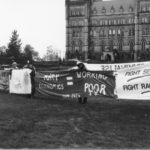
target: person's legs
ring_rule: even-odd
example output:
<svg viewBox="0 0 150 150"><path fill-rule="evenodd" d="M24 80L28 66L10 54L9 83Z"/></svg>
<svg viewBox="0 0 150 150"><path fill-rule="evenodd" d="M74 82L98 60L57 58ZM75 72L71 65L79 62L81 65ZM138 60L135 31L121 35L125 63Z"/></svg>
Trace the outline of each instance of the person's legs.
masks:
<svg viewBox="0 0 150 150"><path fill-rule="evenodd" d="M35 92L35 80L33 79L31 79L31 87L32 85L31 89L32 91L31 90L31 95L34 96Z"/></svg>

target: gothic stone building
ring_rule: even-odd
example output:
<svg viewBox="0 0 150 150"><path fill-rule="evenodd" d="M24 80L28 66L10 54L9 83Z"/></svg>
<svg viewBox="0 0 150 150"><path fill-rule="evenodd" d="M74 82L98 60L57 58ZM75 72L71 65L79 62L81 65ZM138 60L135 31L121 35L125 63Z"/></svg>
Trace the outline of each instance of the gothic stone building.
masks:
<svg viewBox="0 0 150 150"><path fill-rule="evenodd" d="M110 1L96 0L66 0L66 51L69 57L76 57L77 55L86 59L94 55L93 59L101 59L101 56L110 53L115 49L121 54L129 53L133 54L133 58L136 60L139 52L147 50L150 48L150 0L114 0Z"/></svg>

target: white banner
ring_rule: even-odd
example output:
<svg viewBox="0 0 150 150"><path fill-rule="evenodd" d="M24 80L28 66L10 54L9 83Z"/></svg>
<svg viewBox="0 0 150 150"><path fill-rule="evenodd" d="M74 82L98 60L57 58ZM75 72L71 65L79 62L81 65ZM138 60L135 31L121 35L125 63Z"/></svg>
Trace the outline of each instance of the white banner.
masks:
<svg viewBox="0 0 150 150"><path fill-rule="evenodd" d="M116 94L117 94L119 99L141 99L150 100L150 66L148 63L148 65L133 67L135 68L131 68L119 70L116 73Z"/></svg>
<svg viewBox="0 0 150 150"><path fill-rule="evenodd" d="M19 70L12 70L12 74L10 79L9 90L10 93L21 94L31 94L31 80L30 76L31 70L29 69L23 69Z"/></svg>
<svg viewBox="0 0 150 150"><path fill-rule="evenodd" d="M149 60L148 62L143 62L129 63L124 63L110 64L90 64L84 63L86 69L90 71L116 71L121 69L130 68L137 66L145 65L150 64Z"/></svg>

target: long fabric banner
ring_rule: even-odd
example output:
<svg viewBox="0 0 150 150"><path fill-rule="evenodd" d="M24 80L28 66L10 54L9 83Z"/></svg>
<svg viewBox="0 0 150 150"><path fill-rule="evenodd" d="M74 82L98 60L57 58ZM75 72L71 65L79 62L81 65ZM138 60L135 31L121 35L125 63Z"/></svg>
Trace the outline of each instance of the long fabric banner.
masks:
<svg viewBox="0 0 150 150"><path fill-rule="evenodd" d="M8 92L9 90L9 79L10 71L0 70L0 91L4 91Z"/></svg>
<svg viewBox="0 0 150 150"><path fill-rule="evenodd" d="M67 98L74 98L95 96L109 96L114 97L115 80L112 72L93 72L81 70L72 70L68 71L53 71L55 72L49 71L41 72L36 74L36 90L40 93L46 95L52 95L61 96Z"/></svg>
<svg viewBox="0 0 150 150"><path fill-rule="evenodd" d="M116 91L119 99L141 99L150 100L150 67L149 65L145 65L143 66L139 66L132 68L120 70L116 72Z"/></svg>
<svg viewBox="0 0 150 150"><path fill-rule="evenodd" d="M123 63L109 64L90 64L84 63L86 69L90 71L116 71L122 69L128 68L132 68L137 66L141 66L145 65L150 64L150 61L146 61L148 62L142 62L128 63Z"/></svg>
<svg viewBox="0 0 150 150"><path fill-rule="evenodd" d="M99 97L103 96L108 97L118 97L118 99L141 99L150 100L150 62L141 62L139 63L117 64L119 66L117 69L116 64L107 64L107 65L111 66L108 70L104 67L102 72L101 67L106 64L85 64L86 69L83 70L75 68L69 68L68 70L50 71L36 72L35 81L36 85L35 86L37 91L43 95L48 95L60 96L64 98L70 98L72 99L82 97ZM9 71L0 70L0 90L5 91L9 91L10 93L23 94L31 94L31 82L30 75L31 69L21 69L19 70L13 70L11 74ZM108 71L110 70L116 70L116 71ZM9 80L9 75L10 77L10 83Z"/></svg>

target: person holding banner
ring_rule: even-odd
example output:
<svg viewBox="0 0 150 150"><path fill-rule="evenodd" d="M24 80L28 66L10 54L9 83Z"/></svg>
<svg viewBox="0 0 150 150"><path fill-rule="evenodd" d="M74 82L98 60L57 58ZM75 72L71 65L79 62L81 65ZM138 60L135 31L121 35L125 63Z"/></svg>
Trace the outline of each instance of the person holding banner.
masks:
<svg viewBox="0 0 150 150"><path fill-rule="evenodd" d="M20 69L17 67L17 64L14 60L11 66L9 74L10 74L10 80L12 75L12 70Z"/></svg>
<svg viewBox="0 0 150 150"><path fill-rule="evenodd" d="M33 67L33 63L32 65L28 59L27 64L22 68L27 68L31 70L30 76L31 78L31 94L28 95L28 96L30 99L33 95L34 97L35 89L35 70L36 72L34 65Z"/></svg>
<svg viewBox="0 0 150 150"><path fill-rule="evenodd" d="M17 64L15 61L12 63L12 65L11 69L18 69Z"/></svg>
<svg viewBox="0 0 150 150"><path fill-rule="evenodd" d="M83 104L87 103L87 97L83 94L82 96L78 98L78 102L82 104ZM80 62L77 62L78 69L80 69L82 71L86 70L86 68L84 64L85 63L83 63L79 61Z"/></svg>
<svg viewBox="0 0 150 150"><path fill-rule="evenodd" d="M85 70L86 69L84 64L81 62L77 62L77 65L80 70Z"/></svg>

